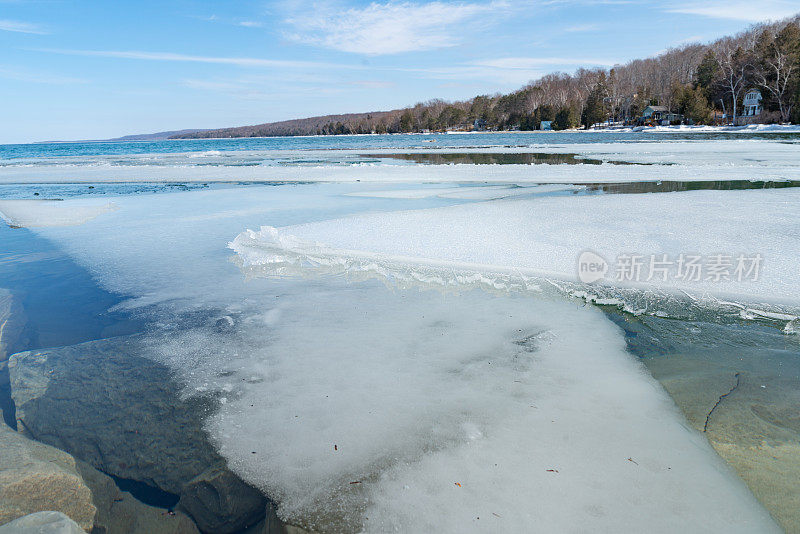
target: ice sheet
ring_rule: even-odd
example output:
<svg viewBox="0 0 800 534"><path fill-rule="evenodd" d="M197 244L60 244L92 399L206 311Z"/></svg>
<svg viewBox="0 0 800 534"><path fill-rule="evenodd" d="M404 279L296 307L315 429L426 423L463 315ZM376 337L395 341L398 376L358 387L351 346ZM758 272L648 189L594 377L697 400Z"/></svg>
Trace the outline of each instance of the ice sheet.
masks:
<svg viewBox="0 0 800 534"><path fill-rule="evenodd" d="M787 190L709 191L639 195L606 195L595 197L559 197L500 201L436 209L376 214L279 229L269 227L242 233L231 244L247 268L288 271L295 267L322 272L370 273L397 281L413 281L446 287L464 285L468 279L478 277L479 285L505 287L524 284L526 279L541 277L576 281L578 258L587 249L601 255L610 265L606 284L686 292L698 299L706 295L743 297L744 301L800 304L800 256L791 251L800 250L800 190ZM665 254L674 261L682 254L710 258L717 254L763 258L758 276L738 280L730 267L728 279L702 276L700 280L681 280L672 275L648 277L646 259ZM617 279L618 258L623 255L639 255L644 266L637 284Z"/></svg>
<svg viewBox="0 0 800 534"><path fill-rule="evenodd" d="M493 297L479 293L446 297L433 293L391 293L382 288L354 287L339 291L329 286L321 292L283 294L256 330L271 341L255 355L237 349L236 373L202 386L226 390L226 403L210 427L236 470L282 502L278 513L290 521L320 531L412 532L581 531L589 524L595 532L644 531L772 531L775 527L732 473L712 452L701 435L687 428L664 392L626 351L620 334L596 310L523 298ZM180 337L166 351L186 344Z"/></svg>
<svg viewBox="0 0 800 534"><path fill-rule="evenodd" d="M186 394L211 394L220 407L207 423L212 437L233 468L277 499L283 518L322 531L482 532L540 530L646 531L771 532L778 528L730 469L721 462L701 436L688 428L661 388L625 350L623 335L597 311L571 302L542 300L532 296L463 291L456 295L412 290L395 292L375 282L351 283L344 279L245 279L229 259L226 243L242 229L264 223L319 232L332 242L340 230L357 232L362 248L379 241L363 224L381 223L385 242L399 237L396 247L410 241L388 222L451 223L454 228L442 234L409 225L421 245L452 255L468 245L462 239L471 226L504 231L490 236L505 241L519 235L514 227L495 227L482 208L499 217L504 213L534 216L539 208L514 212L517 201L499 201L466 207L343 217L352 213L447 204L446 199L386 199L343 196L360 189L341 185L238 188L116 198L119 209L77 226L33 229L58 244L89 270L102 286L130 297L148 323L149 355L167 363L187 386ZM631 210L642 194L624 204ZM479 252L486 240L470 243ZM447 236L455 242L441 246Z"/></svg>
<svg viewBox="0 0 800 534"><path fill-rule="evenodd" d="M698 125L694 126L684 125L678 125L647 127L634 127L629 129L629 131L640 132L667 133L718 133L722 132L731 133L751 133L755 132L766 133L795 133L800 132L800 126L796 125L766 124L750 124L742 126L720 126Z"/></svg>
<svg viewBox="0 0 800 534"><path fill-rule="evenodd" d="M377 198L416 199L433 197L472 200L491 200L519 196L581 190L581 186L576 186L564 184L543 184L539 185L529 185L524 187L504 186L485 186L463 187L430 187L423 189L406 189L396 188L388 190L370 191L361 191L347 194L351 196L370 197Z"/></svg>
<svg viewBox="0 0 800 534"><path fill-rule="evenodd" d="M115 203L106 201L102 203L94 201L74 201L66 204L60 201L42 200L0 200L0 217L12 226L25 227L69 226L80 225L101 215L118 209Z"/></svg>
<svg viewBox="0 0 800 534"><path fill-rule="evenodd" d="M321 182L427 183L559 183L566 184L653 181L704 181L737 180L765 181L800 180L800 167L788 164L742 166L714 163L705 165L640 166L602 165L470 165L466 164L417 166L383 165L297 167L233 167L209 169L188 167L162 168L148 168L143 166L106 168L92 167L81 168L68 173L59 167L28 170L10 169L0 172L0 180L9 183L65 182L72 183L123 182L179 182L183 183L236 182Z"/></svg>

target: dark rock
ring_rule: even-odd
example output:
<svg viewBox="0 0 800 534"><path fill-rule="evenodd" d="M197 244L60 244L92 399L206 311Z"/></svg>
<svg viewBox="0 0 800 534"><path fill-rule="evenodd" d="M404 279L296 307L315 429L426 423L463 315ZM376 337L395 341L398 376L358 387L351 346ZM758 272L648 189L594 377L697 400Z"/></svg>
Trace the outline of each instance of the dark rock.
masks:
<svg viewBox="0 0 800 534"><path fill-rule="evenodd" d="M24 330L26 319L19 301L8 289L0 288L0 408L4 413L4 421L10 426L14 427L14 410L11 398L7 358L18 348L25 344Z"/></svg>
<svg viewBox="0 0 800 534"><path fill-rule="evenodd" d="M241 532L241 534L315 534L308 530L281 522L276 513L274 506L270 502L267 506L265 518L255 525Z"/></svg>
<svg viewBox="0 0 800 534"><path fill-rule="evenodd" d="M216 525L234 525L236 531L264 517L265 503L263 496L227 469L225 461L212 447L202 426L202 420L217 407L213 399L180 399L177 392L181 389L164 365L142 356L147 350L138 335L89 342L60 348L24 352L13 355L9 361L12 395L16 405L19 430L29 436L68 452L95 468L120 478L134 480L180 496L181 508L189 513L204 532L229 532L233 530L217 530Z"/></svg>
<svg viewBox="0 0 800 534"><path fill-rule="evenodd" d="M261 493L245 483L230 471L222 467L214 467L199 475L185 485L178 506L192 516L202 531L227 534L239 531L256 523L263 517L267 502Z"/></svg>
<svg viewBox="0 0 800 534"><path fill-rule="evenodd" d="M97 509L91 534L198 534L198 529L190 518L179 511L170 513L164 509L149 506L135 499L130 493L120 490L111 477L93 468L84 462L77 461L77 469L92 492L92 499Z"/></svg>
<svg viewBox="0 0 800 534"><path fill-rule="evenodd" d="M5 362L22 340L25 321L25 316L21 305L18 299L7 289L0 288L0 362Z"/></svg>
<svg viewBox="0 0 800 534"><path fill-rule="evenodd" d="M66 347L18 353L9 359L11 386L20 431L33 438L66 451L96 468L119 477L146 482L165 491L178 494L186 482L222 460L209 443L201 425L202 416L193 405L181 401L175 393L179 386L171 381L169 370L159 363L136 355L139 349L138 337L133 336L94 341Z"/></svg>

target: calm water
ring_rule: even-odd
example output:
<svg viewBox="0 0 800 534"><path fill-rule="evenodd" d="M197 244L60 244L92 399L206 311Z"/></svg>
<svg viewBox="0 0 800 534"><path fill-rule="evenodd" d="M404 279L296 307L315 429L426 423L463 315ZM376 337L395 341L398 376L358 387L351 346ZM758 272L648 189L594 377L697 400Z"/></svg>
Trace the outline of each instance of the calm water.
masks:
<svg viewBox="0 0 800 534"><path fill-rule="evenodd" d="M628 142L666 142L680 140L729 140L752 139L779 140L793 143L800 142L800 133L649 133L643 132L621 133L591 132L516 132L512 133L441 134L406 134L384 135L217 139L175 140L122 142L76 142L0 145L0 161L24 158L113 155L165 154L174 153L224 151L328 150L360 150L394 148L400 149L427 148L522 147L533 145Z"/></svg>

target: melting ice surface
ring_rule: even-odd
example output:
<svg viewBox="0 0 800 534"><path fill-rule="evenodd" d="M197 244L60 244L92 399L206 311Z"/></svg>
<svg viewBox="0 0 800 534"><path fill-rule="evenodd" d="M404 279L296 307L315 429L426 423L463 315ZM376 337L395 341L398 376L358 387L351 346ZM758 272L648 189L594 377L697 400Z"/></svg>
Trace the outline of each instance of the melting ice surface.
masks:
<svg viewBox="0 0 800 534"><path fill-rule="evenodd" d="M640 289L627 292L633 295L654 291L685 294L694 302L712 296L714 305L727 305L744 315L757 313L747 305L758 302L759 312L792 319L792 313L772 313L796 309L800 298L800 257L788 251L800 250L800 189L749 191L701 191L667 194L566 197L561 196L477 203L435 209L398 211L388 214L369 214L284 228L265 227L241 233L231 245L249 270L283 274L294 271L371 275L396 282L455 288L469 284L501 289L528 289L545 279L568 289L576 277L578 257L586 250L599 254L610 264L605 286L583 287L582 295L620 293L607 284L618 285L615 260L624 255L640 257ZM673 264L671 273L648 274L644 258L665 256L674 264L680 255L761 257L764 265L752 277L736 276L732 259L728 275L715 277L705 273L696 280L678 278ZM664 299L646 304L651 308L631 309L638 312L663 313Z"/></svg>
<svg viewBox="0 0 800 534"><path fill-rule="evenodd" d="M490 135L382 136L304 141L299 139L267 140L206 140L190 142L161 141L153 143L19 146L0 146L0 183L109 182L148 182L161 181L206 183L216 181L406 182L439 181L514 183L563 183L677 180L800 180L800 162L796 156L798 133L789 139L771 137L718 140L676 140L669 136L623 135L624 142L613 134L534 133L530 134ZM469 164L433 165L389 164L386 159L371 157L396 153L402 146L406 155L415 153L428 155L461 153L486 154L573 154L579 159L603 161L602 165L583 164L567 165L490 164L477 166ZM628 162L636 165L616 165L609 162ZM210 150L191 152L201 146ZM300 145L304 150L287 149Z"/></svg>
<svg viewBox="0 0 800 534"><path fill-rule="evenodd" d="M621 333L596 310L568 301L526 295L391 290L376 282L351 283L340 277L245 280L230 258L225 245L245 228L267 224L278 227L328 220L339 226L346 214L404 208L442 208L456 200L439 198L386 199L344 195L362 190L354 186L319 185L245 188L115 198L116 211L103 212L79 226L33 228L64 248L108 289L131 297L127 305L150 320L150 356L169 364L186 384L186 394L213 393L221 404L206 426L233 468L278 501L283 519L321 531L415 532L574 531L680 531L771 532L778 528L732 471L715 454L702 436L689 429L664 391L626 351Z"/></svg>

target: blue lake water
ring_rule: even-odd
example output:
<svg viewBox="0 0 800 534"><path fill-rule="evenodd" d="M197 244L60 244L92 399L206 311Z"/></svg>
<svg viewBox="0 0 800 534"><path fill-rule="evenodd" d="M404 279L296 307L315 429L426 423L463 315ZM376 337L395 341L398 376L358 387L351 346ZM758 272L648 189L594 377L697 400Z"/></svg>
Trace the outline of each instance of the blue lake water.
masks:
<svg viewBox="0 0 800 534"><path fill-rule="evenodd" d="M70 142L0 145L0 161L20 158L117 155L161 154L189 152L228 151L321 150L361 150L394 148L401 149L424 148L511 147L519 147L540 144L562 144L636 142L667 142L681 140L728 140L751 139L780 140L788 142L800 142L800 133L688 133L684 132L662 133L635 132L629 133L595 132L514 132L510 133L439 134L412 134L258 138L168 140L155 141L85 142Z"/></svg>

